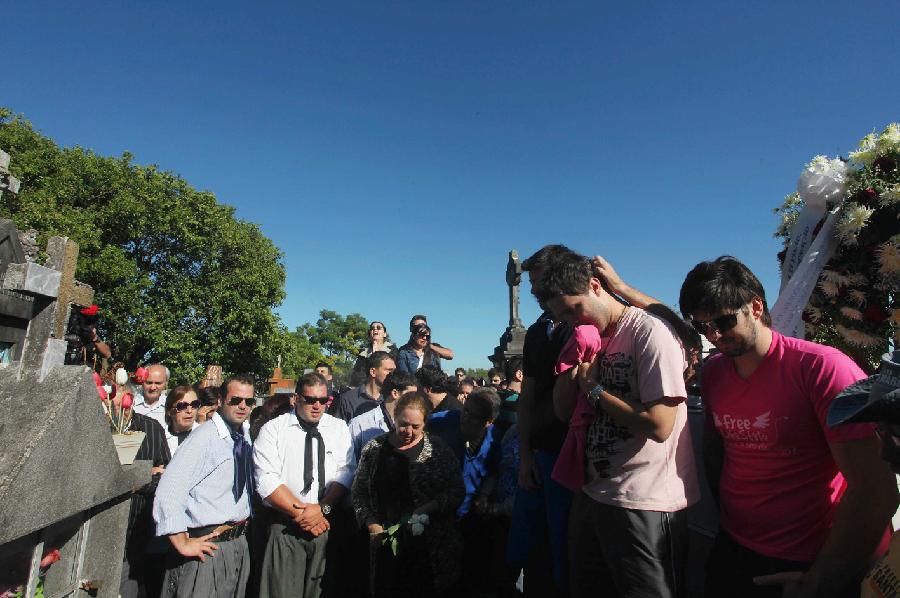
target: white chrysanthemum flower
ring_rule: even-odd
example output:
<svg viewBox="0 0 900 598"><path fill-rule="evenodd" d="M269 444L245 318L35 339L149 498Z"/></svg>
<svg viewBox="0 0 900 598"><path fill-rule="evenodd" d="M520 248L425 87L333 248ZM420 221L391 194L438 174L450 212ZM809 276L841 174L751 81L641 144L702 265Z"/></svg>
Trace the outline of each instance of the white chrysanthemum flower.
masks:
<svg viewBox="0 0 900 598"><path fill-rule="evenodd" d="M844 316L850 319L858 321L862 321L863 314L859 310L849 307L840 307L840 313Z"/></svg>
<svg viewBox="0 0 900 598"><path fill-rule="evenodd" d="M888 242L879 246L874 252L879 264L879 272L887 276L893 276L900 275L900 245Z"/></svg>
<svg viewBox="0 0 900 598"><path fill-rule="evenodd" d="M882 155L888 152L900 150L900 124L896 123L890 123L877 139L875 143L877 154Z"/></svg>
<svg viewBox="0 0 900 598"><path fill-rule="evenodd" d="M895 184L892 188L884 191L879 197L881 205L886 207L894 204L900 202L900 184Z"/></svg>
<svg viewBox="0 0 900 598"><path fill-rule="evenodd" d="M828 297L835 297L839 294L839 289L838 285L831 281L827 280L820 280L818 285L824 294Z"/></svg>
<svg viewBox="0 0 900 598"><path fill-rule="evenodd" d="M843 244L852 245L856 244L858 235L869 219L875 210L872 208L867 208L863 206L854 204L844 210L839 221L835 227L836 234Z"/></svg>
<svg viewBox="0 0 900 598"><path fill-rule="evenodd" d="M797 184L797 191L806 205L815 208L824 208L830 205L835 205L844 199L846 192L845 186L847 166L841 159L830 159L826 156L821 155L815 157L802 171Z"/></svg>
<svg viewBox="0 0 900 598"><path fill-rule="evenodd" d="M876 144L876 137L873 132L865 137L859 142L858 149L849 153L849 156L852 161L865 166L869 166L877 157L875 148Z"/></svg>
<svg viewBox="0 0 900 598"><path fill-rule="evenodd" d="M823 269L820 275L820 278L834 283L840 286L846 286L849 282L849 278L842 274L833 270Z"/></svg>
<svg viewBox="0 0 900 598"><path fill-rule="evenodd" d="M860 307L864 307L867 302L866 294L864 292L857 289L848 291L848 299Z"/></svg>
<svg viewBox="0 0 900 598"><path fill-rule="evenodd" d="M834 327L840 335L849 343L858 347L866 348L878 346L883 342L881 339L871 336L863 332L842 326L838 324Z"/></svg>

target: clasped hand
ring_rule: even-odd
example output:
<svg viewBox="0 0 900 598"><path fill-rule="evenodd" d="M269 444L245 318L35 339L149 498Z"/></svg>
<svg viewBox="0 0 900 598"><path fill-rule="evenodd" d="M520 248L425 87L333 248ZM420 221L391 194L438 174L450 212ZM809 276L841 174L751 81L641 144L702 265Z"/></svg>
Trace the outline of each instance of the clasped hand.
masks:
<svg viewBox="0 0 900 598"><path fill-rule="evenodd" d="M321 508L318 504L312 503L301 503L292 505L295 510L295 516L292 518L294 523L302 530L308 532L317 537L329 529L330 525L327 519L322 513Z"/></svg>

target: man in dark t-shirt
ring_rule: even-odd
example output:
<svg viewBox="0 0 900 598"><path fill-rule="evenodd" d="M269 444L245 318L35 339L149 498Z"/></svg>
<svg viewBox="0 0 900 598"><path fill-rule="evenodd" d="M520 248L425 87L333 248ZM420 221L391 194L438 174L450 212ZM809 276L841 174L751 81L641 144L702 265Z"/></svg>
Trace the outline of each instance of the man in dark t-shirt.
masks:
<svg viewBox="0 0 900 598"><path fill-rule="evenodd" d="M567 583L566 537L569 511L572 498L571 492L551 479L551 474L567 431L567 423L558 419L554 411L552 396L556 378L554 370L559 353L571 334L571 328L563 322L556 323L546 311L527 331L523 349L523 380L517 415L520 444L519 486L515 497L508 553L510 564L525 567L527 595L544 596L565 595ZM559 245L550 245L541 249L522 264L523 271L527 272L533 288L539 281L542 271L549 267L554 257L566 249ZM541 547L550 545L550 554L540 554Z"/></svg>

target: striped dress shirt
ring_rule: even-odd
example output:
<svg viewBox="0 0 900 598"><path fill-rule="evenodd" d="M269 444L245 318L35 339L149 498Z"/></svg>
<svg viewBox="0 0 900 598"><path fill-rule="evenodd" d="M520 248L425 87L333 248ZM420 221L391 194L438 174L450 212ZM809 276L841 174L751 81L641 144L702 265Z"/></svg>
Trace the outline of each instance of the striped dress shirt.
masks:
<svg viewBox="0 0 900 598"><path fill-rule="evenodd" d="M153 509L153 516L157 524L156 533L160 535L171 535L192 528L214 525L246 519L250 514L249 495L245 490L236 502L233 496L234 470L233 443L228 425L217 412L211 419L193 430L182 444L162 476L157 489ZM250 442L249 427L245 421L243 428L244 437Z"/></svg>

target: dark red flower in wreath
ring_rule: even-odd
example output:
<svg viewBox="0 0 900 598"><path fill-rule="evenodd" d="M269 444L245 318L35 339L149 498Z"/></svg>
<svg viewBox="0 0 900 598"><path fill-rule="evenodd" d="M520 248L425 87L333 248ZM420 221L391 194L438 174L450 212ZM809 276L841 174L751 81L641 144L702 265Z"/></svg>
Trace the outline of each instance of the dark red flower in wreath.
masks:
<svg viewBox="0 0 900 598"><path fill-rule="evenodd" d="M851 199L855 202L866 207L874 207L877 194L873 188L867 188L857 192Z"/></svg>
<svg viewBox="0 0 900 598"><path fill-rule="evenodd" d="M80 312L82 315L89 316L95 316L98 312L99 308L96 304L92 304L92 305L86 308L81 309Z"/></svg>
<svg viewBox="0 0 900 598"><path fill-rule="evenodd" d="M880 171L882 173L887 173L892 171L896 169L897 165L896 161L889 156L883 156L873 161L873 168Z"/></svg>
<svg viewBox="0 0 900 598"><path fill-rule="evenodd" d="M885 321L890 315L884 307L877 303L872 303L863 311L863 317L865 321L878 325Z"/></svg>
<svg viewBox="0 0 900 598"><path fill-rule="evenodd" d="M787 249L783 249L782 251L778 252L777 257L779 263L783 265L785 261L786 257Z"/></svg>

